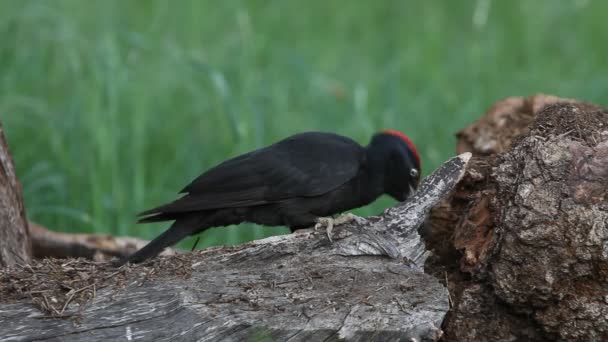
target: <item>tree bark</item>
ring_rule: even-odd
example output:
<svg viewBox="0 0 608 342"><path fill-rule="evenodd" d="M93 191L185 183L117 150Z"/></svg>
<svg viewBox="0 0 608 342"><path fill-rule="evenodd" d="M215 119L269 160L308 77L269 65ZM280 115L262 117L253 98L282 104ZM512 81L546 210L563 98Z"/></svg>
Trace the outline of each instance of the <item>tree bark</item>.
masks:
<svg viewBox="0 0 608 342"><path fill-rule="evenodd" d="M608 169L608 112L594 105L545 95L539 95L529 98L510 98L497 103L482 119L458 133L458 152L470 151L475 154L464 177L452 197L433 210L427 244L436 254L427 261L426 268L442 278L447 274L454 305L443 325L447 341L555 341L608 341Z"/></svg>
<svg viewBox="0 0 608 342"><path fill-rule="evenodd" d="M0 125L0 268L13 266L19 263L23 264L31 261L31 248L21 190L21 187L17 180L13 163L1 124Z"/></svg>
<svg viewBox="0 0 608 342"><path fill-rule="evenodd" d="M380 215L334 227L333 244L322 231L304 230L289 235L277 236L234 247L212 248L199 252L155 259L143 264L114 269L108 264L81 260L61 261L45 260L19 270L1 274L0 293L5 299L0 305L0 337L4 340L74 340L101 341L117 339L227 341L269 340L278 341L328 341L342 339L353 341L434 341L441 337L441 323L449 307L449 293L439 281L423 272L422 267L428 255L417 231L434 205L447 196L463 175L470 154L466 153L449 161L432 175L425 179L416 193L406 201Z"/></svg>

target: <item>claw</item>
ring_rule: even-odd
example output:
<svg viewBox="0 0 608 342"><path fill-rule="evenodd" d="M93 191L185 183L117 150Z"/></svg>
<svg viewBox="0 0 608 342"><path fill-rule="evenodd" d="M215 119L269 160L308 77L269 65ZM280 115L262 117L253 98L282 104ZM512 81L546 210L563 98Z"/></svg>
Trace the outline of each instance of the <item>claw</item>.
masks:
<svg viewBox="0 0 608 342"><path fill-rule="evenodd" d="M354 221L358 223L358 224L362 224L366 222L366 219L355 215L351 213L347 213L341 215L335 219L330 217L318 217L315 225L313 230L317 231L321 226L326 226L326 233L330 242L333 242L331 235L334 225L340 225L348 223Z"/></svg>
<svg viewBox="0 0 608 342"><path fill-rule="evenodd" d="M334 220L334 224L337 225L345 224L354 221L359 224L363 224L367 221L365 218L355 215L351 213L347 213L341 215L335 219Z"/></svg>

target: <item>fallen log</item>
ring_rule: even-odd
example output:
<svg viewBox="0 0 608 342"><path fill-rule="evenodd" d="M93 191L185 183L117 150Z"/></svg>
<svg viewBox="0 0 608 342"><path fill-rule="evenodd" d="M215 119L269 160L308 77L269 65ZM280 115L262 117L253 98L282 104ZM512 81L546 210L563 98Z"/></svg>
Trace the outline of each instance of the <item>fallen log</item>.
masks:
<svg viewBox="0 0 608 342"><path fill-rule="evenodd" d="M308 230L264 239L234 247L211 248L198 252L160 258L138 265L113 268L107 263L97 263L85 260L45 260L0 274L0 340L88 340L140 339L147 340L170 339L209 341L234 341L270 339L274 341L318 341L344 339L353 341L436 340L441 337L441 324L449 306L449 294L436 278L422 272L428 254L417 232L433 206L446 197L463 175L470 154L466 153L452 159L423 181L419 189L412 197L376 217L360 219L334 228L332 244L323 232Z"/></svg>
<svg viewBox="0 0 608 342"><path fill-rule="evenodd" d="M29 221L28 224L32 248L33 258L37 259L52 258L84 258L96 261L108 261L115 257L125 257L136 251L146 245L149 241L144 240L131 237L120 237L103 234L76 234L57 232L49 229L39 224ZM167 248L160 255L171 255L175 253L173 249Z"/></svg>

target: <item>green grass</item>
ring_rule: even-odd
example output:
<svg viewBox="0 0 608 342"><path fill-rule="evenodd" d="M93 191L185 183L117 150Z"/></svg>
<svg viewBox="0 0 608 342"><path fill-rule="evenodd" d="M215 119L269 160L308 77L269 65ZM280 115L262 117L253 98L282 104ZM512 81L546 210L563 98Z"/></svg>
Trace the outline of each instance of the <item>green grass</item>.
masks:
<svg viewBox="0 0 608 342"><path fill-rule="evenodd" d="M175 198L175 192L208 167L230 157L303 130L325 130L339 132L366 144L373 132L384 127L402 130L418 144L426 174L454 153L454 132L477 118L493 101L508 96L545 92L607 104L606 56L608 37L605 21L608 2L587 0L429 1L277 1L166 1L0 0L0 120L4 125L23 187L29 217L56 230L135 235L151 239L167 225L134 225L134 213ZM249 239L285 232L284 228L242 226L206 231L199 246L237 243ZM393 203L384 199L357 212L370 215Z"/></svg>

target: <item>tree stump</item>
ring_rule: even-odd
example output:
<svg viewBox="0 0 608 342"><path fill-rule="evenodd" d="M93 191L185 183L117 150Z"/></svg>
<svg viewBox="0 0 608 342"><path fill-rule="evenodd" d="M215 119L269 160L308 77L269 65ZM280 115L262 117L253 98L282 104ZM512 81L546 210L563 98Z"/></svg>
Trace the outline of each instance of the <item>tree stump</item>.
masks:
<svg viewBox="0 0 608 342"><path fill-rule="evenodd" d="M127 237L116 237L98 234L69 234L52 231L40 225L27 220L20 184L17 179L14 166L2 126L0 124L0 268L13 267L18 264L24 265L30 262L32 258L42 259L47 257L64 258L84 257L93 260L108 260L115 256L126 256L147 244L149 241ZM175 252L168 248L162 255L169 255Z"/></svg>
<svg viewBox="0 0 608 342"><path fill-rule="evenodd" d="M0 268L12 266L18 263L24 264L31 260L31 249L26 217L20 185L17 179L14 166L4 134L3 128L0 123Z"/></svg>
<svg viewBox="0 0 608 342"><path fill-rule="evenodd" d="M466 174L451 198L433 210L427 244L437 254L428 260L426 267L440 277L446 272L454 306L443 325L447 341L555 341L608 341L608 112L594 105L543 95L528 98L510 98L496 104L482 119L459 133L458 152L471 151L474 155Z"/></svg>

